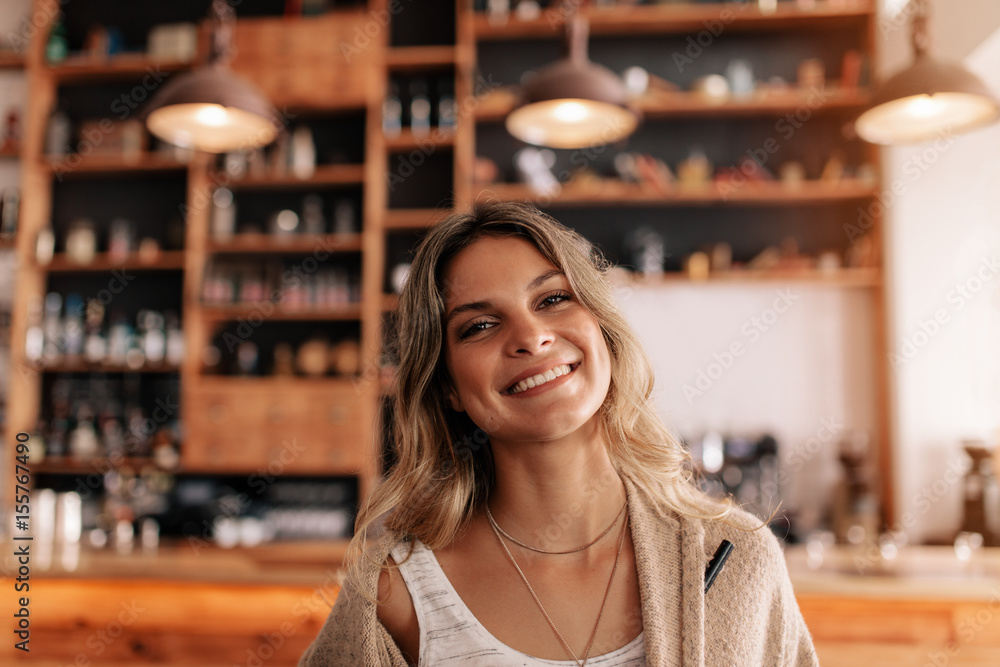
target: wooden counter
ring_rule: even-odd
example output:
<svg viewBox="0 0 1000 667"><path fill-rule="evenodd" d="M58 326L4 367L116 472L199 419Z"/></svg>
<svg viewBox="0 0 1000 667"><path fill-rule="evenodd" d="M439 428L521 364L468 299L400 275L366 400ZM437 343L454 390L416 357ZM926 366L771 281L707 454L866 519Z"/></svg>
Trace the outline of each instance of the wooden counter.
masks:
<svg viewBox="0 0 1000 667"><path fill-rule="evenodd" d="M983 549L966 562L957 560L953 547L904 547L893 560L882 560L875 551L839 549L825 557L818 569L810 568L804 547L787 548L786 559L801 610L811 632L823 667L854 667L860 665L893 665L923 667L997 667L1000 663L1000 549Z"/></svg>
<svg viewBox="0 0 1000 667"><path fill-rule="evenodd" d="M226 550L182 544L162 547L156 554L117 555L112 552L82 552L76 571L67 571L57 565L45 572L32 565L30 584L30 655L14 649L10 636L0 646L0 664L29 663L49 667L76 665L277 666L293 665L320 629L339 590L335 565L342 558L344 545L305 544ZM803 548L791 546L785 554L798 599L824 667L883 665L984 667L1000 665L1000 554L988 550L961 564L950 548L909 548L891 563L869 558L862 552L836 551L817 569L810 568ZM3 543L2 613L11 619L19 606L14 589L17 567L11 543Z"/></svg>
<svg viewBox="0 0 1000 667"><path fill-rule="evenodd" d="M0 665L26 663L48 667L103 665L169 665L199 667L239 665L250 667L293 665L321 628L340 589L336 570L343 557L345 544L313 543L271 545L247 549L223 549L196 542L162 546L156 552L121 555L111 551L82 550L77 567L69 571L60 564L58 554L48 571L32 561L29 578L30 654L15 649L9 632L0 646ZM18 565L12 555L16 547L9 542L3 544L0 613L10 620L20 608L15 590Z"/></svg>

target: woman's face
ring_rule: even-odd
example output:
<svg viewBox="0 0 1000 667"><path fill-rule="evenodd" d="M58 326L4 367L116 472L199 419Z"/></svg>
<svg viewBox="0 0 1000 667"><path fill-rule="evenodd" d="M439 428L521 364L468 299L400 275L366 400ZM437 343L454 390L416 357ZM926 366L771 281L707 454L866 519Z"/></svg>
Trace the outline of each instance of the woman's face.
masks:
<svg viewBox="0 0 1000 667"><path fill-rule="evenodd" d="M519 237L481 237L452 258L443 275L445 304L445 361L452 383L449 399L454 410L463 411L495 441L554 440L596 423L595 415L604 401L610 385L610 355L596 318L578 301L566 276L547 260L531 242Z"/></svg>

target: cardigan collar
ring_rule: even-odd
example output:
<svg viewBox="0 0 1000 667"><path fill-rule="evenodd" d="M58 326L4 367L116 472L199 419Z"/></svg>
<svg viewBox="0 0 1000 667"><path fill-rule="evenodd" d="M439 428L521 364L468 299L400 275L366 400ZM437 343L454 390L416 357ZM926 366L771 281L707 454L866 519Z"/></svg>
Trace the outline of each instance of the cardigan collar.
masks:
<svg viewBox="0 0 1000 667"><path fill-rule="evenodd" d="M629 507L629 513L640 592L647 664L659 667L704 664L704 569L707 558L704 552L704 533L700 522L688 520L669 510L627 471L622 471Z"/></svg>

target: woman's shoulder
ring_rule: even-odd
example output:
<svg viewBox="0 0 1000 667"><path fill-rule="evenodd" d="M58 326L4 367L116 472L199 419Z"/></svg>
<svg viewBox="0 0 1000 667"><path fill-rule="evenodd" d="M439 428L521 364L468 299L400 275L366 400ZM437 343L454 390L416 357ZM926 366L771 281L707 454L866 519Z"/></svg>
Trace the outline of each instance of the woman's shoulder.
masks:
<svg viewBox="0 0 1000 667"><path fill-rule="evenodd" d="M406 547L403 541L397 541L387 557L387 567L381 569L378 582L378 602L376 613L379 622L384 626L408 661L415 665L419 652L420 627L414 604L407 587L398 570L398 561L404 560L413 546L413 541Z"/></svg>

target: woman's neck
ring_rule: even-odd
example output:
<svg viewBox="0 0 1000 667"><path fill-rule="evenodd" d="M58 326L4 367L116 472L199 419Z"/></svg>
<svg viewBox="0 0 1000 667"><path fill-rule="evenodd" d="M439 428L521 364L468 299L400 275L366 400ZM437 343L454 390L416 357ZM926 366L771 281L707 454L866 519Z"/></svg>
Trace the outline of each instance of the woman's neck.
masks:
<svg viewBox="0 0 1000 667"><path fill-rule="evenodd" d="M562 551L577 548L595 539L619 516L625 497L624 485L612 464L605 445L597 432L585 437L576 436L558 441L523 443L493 443L493 452L497 482L489 500L489 509L500 528L520 541L545 551Z"/></svg>

